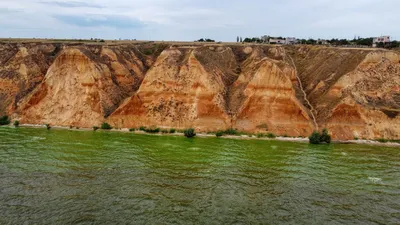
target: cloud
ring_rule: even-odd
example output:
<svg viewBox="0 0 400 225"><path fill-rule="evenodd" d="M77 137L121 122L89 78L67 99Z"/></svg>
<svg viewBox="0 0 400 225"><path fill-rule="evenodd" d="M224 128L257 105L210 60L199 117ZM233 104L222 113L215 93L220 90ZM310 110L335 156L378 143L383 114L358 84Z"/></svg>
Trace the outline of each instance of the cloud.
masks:
<svg viewBox="0 0 400 225"><path fill-rule="evenodd" d="M0 36L31 37L49 37L66 38L77 37L84 38L91 37L95 34L103 38L116 39L114 38L165 40L193 40L203 37L224 41L235 41L237 36L259 36L267 34L277 36L295 36L301 38L330 38L334 37L343 38L351 38L355 35L364 36L377 36L381 34L388 34L400 39L400 31L395 25L400 18L398 11L400 7L400 0L385 0L384 4L379 0L287 0L283 1L269 0L253 0L249 1L233 0L103 0L0 0Z"/></svg>
<svg viewBox="0 0 400 225"><path fill-rule="evenodd" d="M55 18L66 24L75 25L81 27L107 27L130 28L141 28L145 25L143 23L137 20L132 19L132 18L121 16L115 16L93 15L81 16L63 15L55 15L54 18Z"/></svg>
<svg viewBox="0 0 400 225"><path fill-rule="evenodd" d="M84 7L91 8L102 8L102 6L100 5L95 4L91 4L84 2L74 1L68 2L64 2L52 1L54 2L48 1L42 1L39 3L46 5L50 5L63 7L70 8L80 8Z"/></svg>

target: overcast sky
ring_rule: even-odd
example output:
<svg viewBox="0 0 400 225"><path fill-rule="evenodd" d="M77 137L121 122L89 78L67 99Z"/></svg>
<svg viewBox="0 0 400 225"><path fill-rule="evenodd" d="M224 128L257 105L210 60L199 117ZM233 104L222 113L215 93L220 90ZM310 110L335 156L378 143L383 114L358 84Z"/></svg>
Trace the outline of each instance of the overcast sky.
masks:
<svg viewBox="0 0 400 225"><path fill-rule="evenodd" d="M185 40L190 41L204 37L214 39L218 41L236 41L236 36L251 37L261 36L265 34L273 36L294 36L300 38L353 38L355 35L365 37L387 34L400 40L400 0L0 0L0 37L53 38L89 38L155 40Z"/></svg>

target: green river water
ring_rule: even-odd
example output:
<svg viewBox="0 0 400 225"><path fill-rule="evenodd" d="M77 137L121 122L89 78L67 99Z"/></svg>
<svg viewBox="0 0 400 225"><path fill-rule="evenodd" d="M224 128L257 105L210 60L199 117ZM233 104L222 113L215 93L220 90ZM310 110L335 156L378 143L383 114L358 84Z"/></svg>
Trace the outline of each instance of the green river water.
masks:
<svg viewBox="0 0 400 225"><path fill-rule="evenodd" d="M274 141L203 138L187 139L183 137L139 135L130 133L57 130L50 130L30 128L2 128L0 132L0 224L400 224L400 149L362 145L313 145Z"/></svg>

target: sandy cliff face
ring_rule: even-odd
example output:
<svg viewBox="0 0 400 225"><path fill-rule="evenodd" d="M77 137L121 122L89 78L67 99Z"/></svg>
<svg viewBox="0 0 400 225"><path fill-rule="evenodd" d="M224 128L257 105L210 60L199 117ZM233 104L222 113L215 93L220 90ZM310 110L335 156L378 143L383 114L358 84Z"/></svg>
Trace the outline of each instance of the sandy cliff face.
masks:
<svg viewBox="0 0 400 225"><path fill-rule="evenodd" d="M226 129L229 125L229 121L225 112L225 105L224 94L226 91L225 81L226 77L235 75L228 74L217 65L213 65L213 61L204 60L199 57L200 54L208 54L215 57L223 57L234 58L232 51L228 48L219 49L199 48L201 49L189 48L173 48L163 51L147 74L141 86L136 94L128 100L110 116L109 121L116 126L121 127L158 126L182 128L195 127L199 130L205 131L221 129ZM207 70L204 65L208 66Z"/></svg>
<svg viewBox="0 0 400 225"><path fill-rule="evenodd" d="M100 123L113 112L124 99L132 95L139 87L150 64L152 59L144 56L138 57L139 52L128 49L120 48L116 49L105 47L95 46L87 48L75 46L73 47L65 46L57 55L54 61L48 69L46 74L39 85L33 91L17 104L17 109L13 111L16 118L20 119L22 123L41 124L46 123L65 126L89 127Z"/></svg>
<svg viewBox="0 0 400 225"><path fill-rule="evenodd" d="M398 115L400 110L399 85L400 75L399 71L400 61L399 54L391 51L375 50L342 49L324 48L309 48L299 47L291 50L299 69L299 75L306 89L307 96L316 111L316 117L320 127L326 127L332 132L334 139L345 139L361 138L372 139L376 138L399 139L400 131L399 127L400 123Z"/></svg>
<svg viewBox="0 0 400 225"><path fill-rule="evenodd" d="M398 115L400 111L400 55L390 52L373 52L368 55L356 70L341 77L338 81L327 94L328 98L336 99L340 102L332 109L326 122L328 127L333 131L337 138L342 139L350 139L354 137L365 138L374 138L378 136L383 138L394 139L400 139L400 118Z"/></svg>
<svg viewBox="0 0 400 225"><path fill-rule="evenodd" d="M296 97L296 92L294 86L296 83L295 70L290 64L283 60L285 56L285 51L281 48L273 48L265 49L255 48L249 58L243 64L242 72L238 79L234 84L232 88L231 108L234 115L234 127L238 129L253 132L272 132L276 134L296 136L308 134L314 129L306 108L302 105Z"/></svg>
<svg viewBox="0 0 400 225"><path fill-rule="evenodd" d="M30 44L26 45L8 44L0 44L0 114L6 114L16 108L16 103L22 99L39 85L45 76L47 70L54 59L54 54L58 51L55 46L51 45Z"/></svg>
<svg viewBox="0 0 400 225"><path fill-rule="evenodd" d="M18 44L0 44L0 114L8 114L24 123L87 127L97 126L106 121L116 127L125 128L144 126L183 128L194 127L200 131L213 131L231 128L255 133L270 132L280 135L307 136L315 129L328 128L336 139L371 138L400 139L400 56L393 51L349 49L303 46L233 46L215 45L191 46L150 43L108 46L104 45Z"/></svg>

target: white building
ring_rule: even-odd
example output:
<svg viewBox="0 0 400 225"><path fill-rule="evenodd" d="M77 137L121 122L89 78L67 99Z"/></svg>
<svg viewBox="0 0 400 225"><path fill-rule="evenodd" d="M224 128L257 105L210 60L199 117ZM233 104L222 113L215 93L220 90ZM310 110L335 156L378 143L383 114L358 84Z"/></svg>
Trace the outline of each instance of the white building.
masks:
<svg viewBox="0 0 400 225"><path fill-rule="evenodd" d="M286 44L286 40L284 39L282 39L270 38L269 41L270 44Z"/></svg>
<svg viewBox="0 0 400 225"><path fill-rule="evenodd" d="M297 44L297 39L294 37L287 37L285 40L285 44L290 45Z"/></svg>
<svg viewBox="0 0 400 225"><path fill-rule="evenodd" d="M377 37L373 39L373 47L377 47L377 44L380 43L384 43L384 44L389 43L391 42L390 37L391 36L379 36L381 37Z"/></svg>

